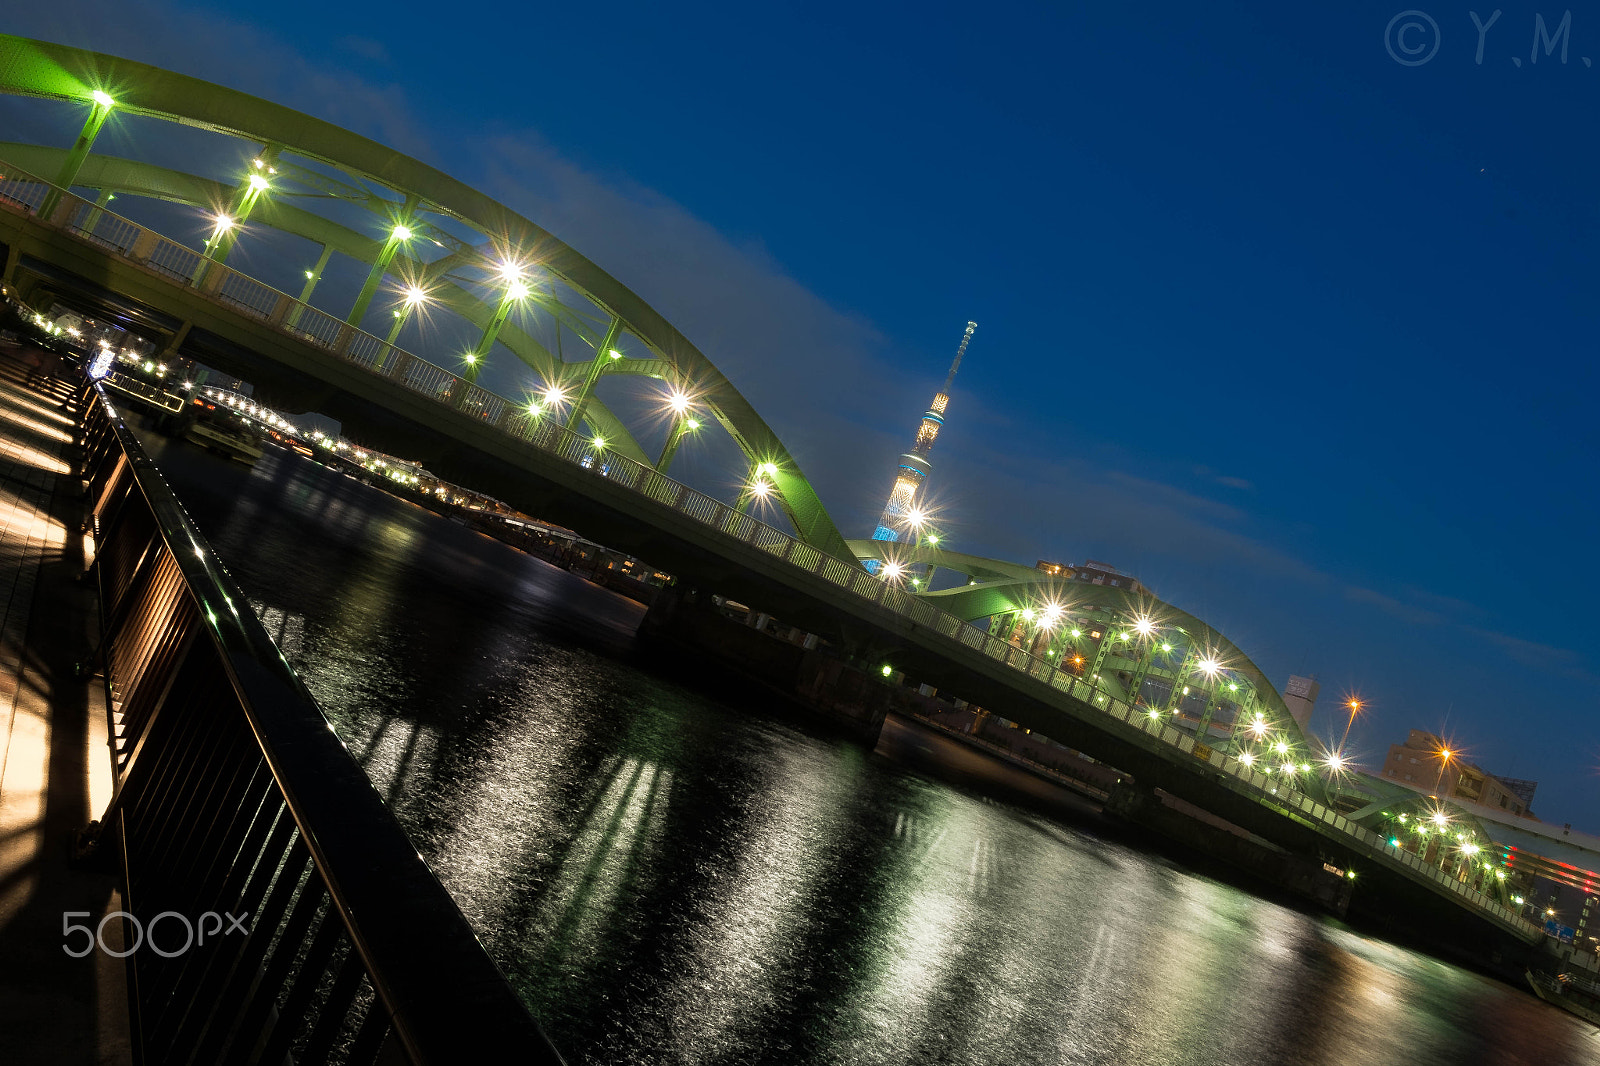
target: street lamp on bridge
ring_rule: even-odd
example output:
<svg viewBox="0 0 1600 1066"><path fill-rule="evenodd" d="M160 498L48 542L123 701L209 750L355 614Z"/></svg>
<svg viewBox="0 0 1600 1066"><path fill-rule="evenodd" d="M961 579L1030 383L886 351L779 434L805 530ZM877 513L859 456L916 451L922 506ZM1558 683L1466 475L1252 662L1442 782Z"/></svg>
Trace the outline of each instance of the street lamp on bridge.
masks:
<svg viewBox="0 0 1600 1066"><path fill-rule="evenodd" d="M467 383L475 384L481 371L481 364L490 351L514 306L531 295L532 291L525 277L525 266L513 259L506 259L497 264L497 275L506 285L494 313L475 347L465 357L467 366L463 376ZM396 227L397 238L404 227ZM405 229L405 233L409 238L410 230Z"/></svg>
<svg viewBox="0 0 1600 1066"><path fill-rule="evenodd" d="M757 502L768 502L779 490L775 480L779 471L776 462L765 461L756 465L752 472L750 481L741 492L735 508L739 513L747 513L750 507Z"/></svg>
<svg viewBox="0 0 1600 1066"><path fill-rule="evenodd" d="M685 435L700 428L700 422L692 416L694 410L692 398L681 389L675 387L666 395L664 403L675 420L655 466L658 472L665 474Z"/></svg>
<svg viewBox="0 0 1600 1066"><path fill-rule="evenodd" d="M414 282L406 285L401 292L399 301L393 311L393 323L385 340L386 349L376 365L381 368L388 353L387 346L392 346L411 314L430 300L430 292Z"/></svg>

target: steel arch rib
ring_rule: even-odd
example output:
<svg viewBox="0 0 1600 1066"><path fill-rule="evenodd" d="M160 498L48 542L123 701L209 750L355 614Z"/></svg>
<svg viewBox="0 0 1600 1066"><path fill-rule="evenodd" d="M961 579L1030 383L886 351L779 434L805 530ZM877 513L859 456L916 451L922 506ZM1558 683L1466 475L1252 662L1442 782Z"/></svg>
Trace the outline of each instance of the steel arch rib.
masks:
<svg viewBox="0 0 1600 1066"><path fill-rule="evenodd" d="M626 330L703 391L700 397L750 460L778 464L777 484L784 507L802 540L843 560L854 558L814 490L780 440L749 403L700 351L660 314L618 280L541 227L483 193L429 165L365 137L287 107L196 78L119 57L8 35L0 35L0 93L86 103L94 90L105 90L117 100L117 112L168 120L230 136L283 146L288 151L419 198L421 209L462 221L490 238L525 252L542 268L625 324Z"/></svg>
<svg viewBox="0 0 1600 1066"><path fill-rule="evenodd" d="M150 163L92 154L80 169L77 184L95 189L201 207L224 200L233 190L221 182ZM330 246L350 258L369 265L379 256L383 242L280 199L263 200L252 215L251 223ZM581 376L583 363L559 363L540 342L510 321L500 330L500 339L514 355L549 382ZM630 458L647 464L651 461L625 424L598 399L592 401L588 413L609 447ZM436 299L467 321L481 328L495 310L463 287L441 279L432 284ZM66 156L66 150L11 142L0 144L0 157L36 173L52 173ZM416 275L436 266L396 256L394 267L410 262Z"/></svg>

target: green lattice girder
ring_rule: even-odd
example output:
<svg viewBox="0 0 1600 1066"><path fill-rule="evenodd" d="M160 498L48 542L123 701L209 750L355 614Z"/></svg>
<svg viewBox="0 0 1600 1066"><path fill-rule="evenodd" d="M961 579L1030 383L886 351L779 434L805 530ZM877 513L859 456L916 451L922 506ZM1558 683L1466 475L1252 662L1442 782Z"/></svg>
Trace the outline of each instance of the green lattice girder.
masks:
<svg viewBox="0 0 1600 1066"><path fill-rule="evenodd" d="M854 558L814 490L778 437L730 382L686 337L626 286L547 231L499 202L437 169L365 137L287 107L199 79L123 58L0 34L0 93L89 104L93 91L102 90L116 99L116 112L171 121L260 144L281 145L284 150L420 201L420 210L460 222L486 236L485 251L511 248L621 323L656 358L638 363L665 362L676 380L693 386L697 403L707 409L752 463L773 462L781 503L802 540L843 560ZM264 203L252 220L267 218Z"/></svg>
<svg viewBox="0 0 1600 1066"><path fill-rule="evenodd" d="M904 564L929 564L975 578L978 583L920 594L920 598L968 622L1055 602L1071 611L1090 604L1125 621L1139 616L1150 617L1161 630L1179 630L1190 641L1214 655L1227 669L1249 681L1267 710L1309 751L1314 751L1294 721L1276 688L1255 663L1225 635L1198 618L1147 593L1122 588L1066 580L1026 565L943 550L933 546L870 540L852 540L848 543L858 559L893 559Z"/></svg>

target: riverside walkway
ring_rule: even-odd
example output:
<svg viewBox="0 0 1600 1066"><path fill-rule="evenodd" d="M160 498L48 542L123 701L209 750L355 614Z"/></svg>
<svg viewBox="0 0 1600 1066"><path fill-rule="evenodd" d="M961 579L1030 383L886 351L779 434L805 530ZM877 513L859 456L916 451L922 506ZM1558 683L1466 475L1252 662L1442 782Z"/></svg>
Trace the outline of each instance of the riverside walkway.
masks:
<svg viewBox="0 0 1600 1066"><path fill-rule="evenodd" d="M63 913L87 911L89 924L120 908L113 874L70 865L74 836L107 805L112 787L101 691L73 677L73 662L91 647L93 592L75 579L83 570L80 485L75 475L73 389L63 382L26 383L26 349L0 344L0 1063L107 1064L131 1062L126 1021L127 992L122 962L98 951L75 959L63 952ZM120 946L121 922L111 921L104 928L106 944Z"/></svg>

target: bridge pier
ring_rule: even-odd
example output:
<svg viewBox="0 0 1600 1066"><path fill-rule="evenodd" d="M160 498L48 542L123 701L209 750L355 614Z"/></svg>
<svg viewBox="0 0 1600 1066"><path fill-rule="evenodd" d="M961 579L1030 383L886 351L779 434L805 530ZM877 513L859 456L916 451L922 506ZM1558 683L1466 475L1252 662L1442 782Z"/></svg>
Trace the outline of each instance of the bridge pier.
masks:
<svg viewBox="0 0 1600 1066"><path fill-rule="evenodd" d="M793 630L784 635L767 631L771 616L751 611L745 621L738 618L738 612L718 603L710 590L682 581L658 592L637 632L638 649L652 666L708 689L729 702L779 708L811 721L821 720L867 746L875 746L888 711L908 702L906 694L870 671L820 646L814 634Z"/></svg>
<svg viewBox="0 0 1600 1066"><path fill-rule="evenodd" d="M182 358L181 350L188 337L193 324L190 320L184 320L170 339L162 353L162 358L172 360Z"/></svg>
<svg viewBox="0 0 1600 1066"><path fill-rule="evenodd" d="M1286 891L1342 918L1347 914L1355 885L1344 869L1321 859L1297 855L1275 846L1201 810L1125 776L1111 790L1102 810L1108 815L1156 833L1198 853L1218 860Z"/></svg>
<svg viewBox="0 0 1600 1066"><path fill-rule="evenodd" d="M1121 777L1109 794L1103 809L1107 813L1131 822L1139 823L1143 814L1153 805L1160 806L1160 800L1154 788L1144 786L1128 777Z"/></svg>

